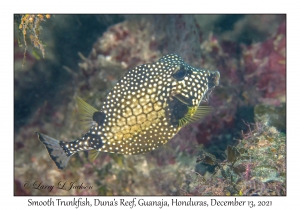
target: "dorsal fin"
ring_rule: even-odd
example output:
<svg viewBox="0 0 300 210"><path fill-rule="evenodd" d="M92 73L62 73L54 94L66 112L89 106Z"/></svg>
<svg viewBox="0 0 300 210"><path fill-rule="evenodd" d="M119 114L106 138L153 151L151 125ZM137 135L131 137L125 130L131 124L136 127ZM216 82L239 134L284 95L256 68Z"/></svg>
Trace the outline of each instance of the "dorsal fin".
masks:
<svg viewBox="0 0 300 210"><path fill-rule="evenodd" d="M81 121L81 125L86 129L88 129L93 125L95 124L95 120L94 122L93 117L94 113L98 111L98 110L93 107L87 103L79 97L77 95L76 100L78 106L79 112L79 120Z"/></svg>
<svg viewBox="0 0 300 210"><path fill-rule="evenodd" d="M197 106L193 107L188 107L188 111L186 115L184 117L179 120L179 126L182 127L183 127L188 124L198 120L204 117L208 114L213 110L212 107L208 106Z"/></svg>

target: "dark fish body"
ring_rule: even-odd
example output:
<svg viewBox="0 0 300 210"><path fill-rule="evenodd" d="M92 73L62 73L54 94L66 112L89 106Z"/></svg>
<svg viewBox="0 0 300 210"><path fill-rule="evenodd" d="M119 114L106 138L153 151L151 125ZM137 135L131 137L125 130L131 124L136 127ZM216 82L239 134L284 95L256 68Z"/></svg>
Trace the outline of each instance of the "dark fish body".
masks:
<svg viewBox="0 0 300 210"><path fill-rule="evenodd" d="M202 117L212 109L206 106L199 106L201 101L219 82L220 75L218 71L212 71L193 68L184 62L179 56L170 54L163 57L154 63L141 65L131 70L118 82L107 96L101 108L97 110L78 97L77 100L82 120L88 122L92 122L90 129L82 138L69 142L63 142L52 138L43 134L37 133L38 137L45 145L51 157L59 169L64 169L67 165L70 156L79 151L91 150L90 153L91 159L95 158L99 151L129 155L142 154L153 150L168 142L183 126Z"/></svg>

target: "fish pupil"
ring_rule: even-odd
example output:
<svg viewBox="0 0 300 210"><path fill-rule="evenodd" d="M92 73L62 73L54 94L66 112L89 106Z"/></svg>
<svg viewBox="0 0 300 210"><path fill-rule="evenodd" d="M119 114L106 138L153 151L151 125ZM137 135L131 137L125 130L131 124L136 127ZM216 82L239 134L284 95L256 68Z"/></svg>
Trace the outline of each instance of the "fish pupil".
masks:
<svg viewBox="0 0 300 210"><path fill-rule="evenodd" d="M181 65L179 70L178 70L172 75L175 79L179 81L183 80L186 75L187 71L186 71L184 66L182 65Z"/></svg>

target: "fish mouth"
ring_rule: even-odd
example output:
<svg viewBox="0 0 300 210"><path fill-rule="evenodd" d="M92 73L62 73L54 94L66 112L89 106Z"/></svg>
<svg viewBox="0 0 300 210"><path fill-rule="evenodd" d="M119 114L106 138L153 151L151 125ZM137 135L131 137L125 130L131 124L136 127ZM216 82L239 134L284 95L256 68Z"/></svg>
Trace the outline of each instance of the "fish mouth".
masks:
<svg viewBox="0 0 300 210"><path fill-rule="evenodd" d="M219 85L220 74L218 70L214 70L216 71L210 71L210 76L208 78L208 88L210 89L214 87Z"/></svg>

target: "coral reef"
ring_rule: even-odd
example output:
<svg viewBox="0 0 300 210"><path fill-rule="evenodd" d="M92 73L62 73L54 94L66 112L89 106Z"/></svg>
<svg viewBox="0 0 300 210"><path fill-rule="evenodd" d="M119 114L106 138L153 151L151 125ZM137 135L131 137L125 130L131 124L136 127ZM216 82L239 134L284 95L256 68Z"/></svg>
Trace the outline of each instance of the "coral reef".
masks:
<svg viewBox="0 0 300 210"><path fill-rule="evenodd" d="M15 195L167 195L285 195L285 122L279 120L285 118L285 76L286 72L285 61L285 16L270 15L260 17L266 22L273 22L264 29L260 29L253 23L251 27L261 31L261 35L250 42L251 32L246 29L252 18L259 20L259 16L246 15L239 18L231 29L214 30L226 16L169 15L147 16L125 16L126 20L111 26L95 42L88 57L80 53L79 69L64 67L68 76L69 85L62 85L63 80L58 80L55 85L56 89L49 88L51 95L46 92L40 93L36 88L32 94L37 94L36 99L43 101L33 112L28 121L15 132ZM58 171L34 133L38 131L64 141L69 141L81 136L86 131L80 127L77 116L77 109L74 98L76 94L95 107L100 107L105 96L127 70L141 64L155 61L163 55L169 53L177 53L195 67L219 70L221 75L220 84L202 103L213 107L214 111L204 119L183 128L169 143L156 150L144 155L131 156L102 153L93 163L88 162L86 153L82 152L71 158L69 167L64 171ZM68 191L55 188L51 191L23 187L26 181L38 181L47 184L57 185L61 180L92 186L92 189L72 189ZM38 82L45 82L45 70L36 71ZM257 118L257 126L250 133L248 123L254 123ZM248 36L247 42L243 42L241 36ZM201 163L196 164L196 159L200 154ZM234 39L228 39L229 34L235 34ZM260 123L263 119L270 124ZM18 85L21 89L27 87ZM57 75L63 75L57 71Z"/></svg>
<svg viewBox="0 0 300 210"><path fill-rule="evenodd" d="M268 126L268 122L258 122L254 124L254 129L251 130L250 125L248 125L250 130L248 133L243 136L243 139L239 140L237 146L227 146L226 155L226 159L223 161L217 160L215 156L209 153L202 151L197 161L206 164L216 166L214 174L205 174L204 176L198 173L190 173L182 187L183 194L188 195L286 195L286 138L285 134L278 132L275 127Z"/></svg>
<svg viewBox="0 0 300 210"><path fill-rule="evenodd" d="M202 42L202 64L204 68L215 68L220 70L222 78L220 85L213 93L210 99L210 103L214 107L218 107L215 114L204 124L199 124L198 142L207 144L207 142L215 144L220 141L224 142L224 139L217 139L215 135L230 136L231 139L239 137L240 130L247 129L244 125L243 121L254 122L254 107L259 104L266 104L272 106L285 106L285 93L286 72L285 59L285 21L279 25L277 30L266 40L262 43L257 43L247 46L244 44L237 45L237 43L226 41L219 42L216 36L211 33L206 41ZM281 112L280 118L285 118L285 112Z"/></svg>

